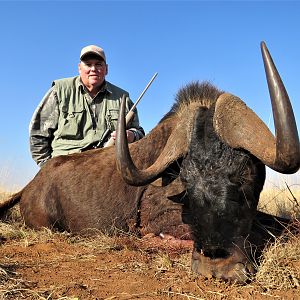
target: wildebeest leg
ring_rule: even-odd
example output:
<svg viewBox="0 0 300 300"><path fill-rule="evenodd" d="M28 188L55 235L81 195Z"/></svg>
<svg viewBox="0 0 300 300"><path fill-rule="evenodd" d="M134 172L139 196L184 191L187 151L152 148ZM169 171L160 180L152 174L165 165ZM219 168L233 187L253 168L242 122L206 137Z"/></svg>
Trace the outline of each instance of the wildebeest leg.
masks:
<svg viewBox="0 0 300 300"><path fill-rule="evenodd" d="M64 215L60 205L60 198L58 194L55 186L48 186L48 188L46 189L42 187L38 190L29 188L25 191L22 196L22 200L20 203L20 207L21 213L26 223L29 227L38 229L44 227L59 230L68 230L69 228L68 224L66 224ZM38 197L36 194L39 192Z"/></svg>

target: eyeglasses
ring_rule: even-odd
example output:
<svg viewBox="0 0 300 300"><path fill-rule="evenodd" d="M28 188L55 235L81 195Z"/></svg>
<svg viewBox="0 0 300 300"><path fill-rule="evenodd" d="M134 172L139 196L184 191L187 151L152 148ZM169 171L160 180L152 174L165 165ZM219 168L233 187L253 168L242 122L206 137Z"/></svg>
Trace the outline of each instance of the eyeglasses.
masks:
<svg viewBox="0 0 300 300"><path fill-rule="evenodd" d="M94 63L96 64L83 62L82 63L85 69L90 70L94 67L95 69L99 71L100 70L101 70L106 66L105 62L100 62Z"/></svg>

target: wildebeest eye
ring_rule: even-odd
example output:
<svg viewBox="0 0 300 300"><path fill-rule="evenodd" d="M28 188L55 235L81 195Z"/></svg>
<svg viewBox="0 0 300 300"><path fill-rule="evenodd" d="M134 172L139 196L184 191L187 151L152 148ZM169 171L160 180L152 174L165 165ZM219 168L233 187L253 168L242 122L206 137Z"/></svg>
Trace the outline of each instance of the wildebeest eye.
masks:
<svg viewBox="0 0 300 300"><path fill-rule="evenodd" d="M229 175L229 179L232 183L242 186L240 185L246 184L246 183L251 181L252 180L251 169L248 164L249 160L250 159L246 158L244 159L243 159L238 168L235 172Z"/></svg>

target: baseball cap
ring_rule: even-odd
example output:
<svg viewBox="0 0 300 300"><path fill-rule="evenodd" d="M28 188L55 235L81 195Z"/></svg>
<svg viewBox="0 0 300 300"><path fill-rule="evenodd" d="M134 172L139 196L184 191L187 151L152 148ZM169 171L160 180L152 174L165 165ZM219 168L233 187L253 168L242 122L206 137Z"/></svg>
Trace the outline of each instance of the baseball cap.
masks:
<svg viewBox="0 0 300 300"><path fill-rule="evenodd" d="M98 56L105 61L106 61L106 57L103 49L102 48L95 45L90 45L83 48L82 49L80 55L80 60L82 60L84 56L89 55L87 54L92 54Z"/></svg>

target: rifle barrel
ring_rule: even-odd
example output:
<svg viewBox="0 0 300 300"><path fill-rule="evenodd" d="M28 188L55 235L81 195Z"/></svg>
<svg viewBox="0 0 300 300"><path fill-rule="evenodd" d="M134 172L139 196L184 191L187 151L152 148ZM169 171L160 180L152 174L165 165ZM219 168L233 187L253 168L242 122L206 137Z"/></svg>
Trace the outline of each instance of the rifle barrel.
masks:
<svg viewBox="0 0 300 300"><path fill-rule="evenodd" d="M133 117L134 115L134 110L141 99L156 77L158 75L157 71L152 77L151 79L136 101L129 111L126 116L126 125L128 124ZM114 143L114 139L111 137L107 142L104 147L108 147L113 145ZM123 95L122 100L123 101L125 101L125 95ZM101 142L99 142L97 146L101 144ZM108 130L107 135L109 132Z"/></svg>
<svg viewBox="0 0 300 300"><path fill-rule="evenodd" d="M156 72L151 79L147 85L138 98L130 110L134 110L137 105L143 96L154 80L158 74L157 72Z"/></svg>

